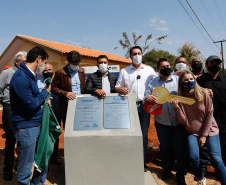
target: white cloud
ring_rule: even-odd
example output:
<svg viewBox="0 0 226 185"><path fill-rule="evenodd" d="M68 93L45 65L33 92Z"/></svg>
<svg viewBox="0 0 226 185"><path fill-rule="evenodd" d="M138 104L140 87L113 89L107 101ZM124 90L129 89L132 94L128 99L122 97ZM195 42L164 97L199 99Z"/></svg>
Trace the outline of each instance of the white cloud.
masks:
<svg viewBox="0 0 226 185"><path fill-rule="evenodd" d="M62 39L62 41L66 44L68 44L78 46L81 44L79 43L69 39Z"/></svg>
<svg viewBox="0 0 226 185"><path fill-rule="evenodd" d="M162 27L156 26L156 29L162 31L167 31L165 32L169 31L169 27Z"/></svg>
<svg viewBox="0 0 226 185"><path fill-rule="evenodd" d="M164 20L159 20L156 18L152 18L151 20L150 18L150 22L149 26L152 27L157 30L168 32L170 28L166 26L163 27L163 25L166 25L166 21Z"/></svg>
<svg viewBox="0 0 226 185"><path fill-rule="evenodd" d="M156 23L157 19L155 18L151 18L153 19L150 19L151 24L152 23Z"/></svg>
<svg viewBox="0 0 226 185"><path fill-rule="evenodd" d="M166 21L164 20L160 20L160 22L158 23L162 24L166 24Z"/></svg>

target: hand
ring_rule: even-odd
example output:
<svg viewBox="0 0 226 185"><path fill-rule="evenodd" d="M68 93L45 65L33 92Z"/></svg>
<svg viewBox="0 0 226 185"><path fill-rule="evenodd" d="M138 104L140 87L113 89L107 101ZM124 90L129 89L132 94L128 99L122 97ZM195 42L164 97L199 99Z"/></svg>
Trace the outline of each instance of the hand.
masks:
<svg viewBox="0 0 226 185"><path fill-rule="evenodd" d="M177 110L181 109L180 108L178 102L179 104L179 102L177 98L173 98L175 99L172 99L170 103L171 103L172 106Z"/></svg>
<svg viewBox="0 0 226 185"><path fill-rule="evenodd" d="M121 88L120 93L126 95L128 94L129 90L129 88Z"/></svg>
<svg viewBox="0 0 226 185"><path fill-rule="evenodd" d="M212 97L213 97L213 93L212 89L208 89L207 87L208 94Z"/></svg>
<svg viewBox="0 0 226 185"><path fill-rule="evenodd" d="M76 97L76 93L72 92L68 92L66 95L66 97L70 100L74 100Z"/></svg>
<svg viewBox="0 0 226 185"><path fill-rule="evenodd" d="M201 138L200 136L199 142L199 146L202 147L203 147L206 141L206 137L202 136Z"/></svg>
<svg viewBox="0 0 226 185"><path fill-rule="evenodd" d="M174 75L179 76L180 75L182 71L180 70L179 70L175 72Z"/></svg>
<svg viewBox="0 0 226 185"><path fill-rule="evenodd" d="M51 104L51 99L54 99L51 97L49 97L49 101L48 99L47 103L49 106L53 106Z"/></svg>
<svg viewBox="0 0 226 185"><path fill-rule="evenodd" d="M106 92L104 90L100 89L96 89L95 92L98 96L106 96Z"/></svg>
<svg viewBox="0 0 226 185"><path fill-rule="evenodd" d="M150 102L155 102L156 101L156 97L152 95L149 95L145 97L145 101Z"/></svg>
<svg viewBox="0 0 226 185"><path fill-rule="evenodd" d="M50 92L51 90L51 85L47 86L46 85L43 89L47 90L47 92Z"/></svg>

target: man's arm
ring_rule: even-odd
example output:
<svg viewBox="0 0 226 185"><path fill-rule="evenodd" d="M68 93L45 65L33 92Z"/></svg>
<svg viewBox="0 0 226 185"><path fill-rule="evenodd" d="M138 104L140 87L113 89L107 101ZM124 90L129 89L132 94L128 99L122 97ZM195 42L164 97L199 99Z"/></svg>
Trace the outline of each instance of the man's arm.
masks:
<svg viewBox="0 0 226 185"><path fill-rule="evenodd" d="M0 75L0 103L2 103L4 93L3 93L7 85L6 83L7 81L8 73L7 75L6 71L3 71Z"/></svg>
<svg viewBox="0 0 226 185"><path fill-rule="evenodd" d="M34 96L32 92L31 86L29 80L25 78L21 78L19 77L17 78L16 78L13 85L14 87L14 91L17 96L20 100L23 105L27 108L27 111L31 112L40 107L43 102L47 96L48 94L49 91L50 93L51 86L47 87L44 88L41 92Z"/></svg>
<svg viewBox="0 0 226 185"><path fill-rule="evenodd" d="M129 88L125 88L124 75L123 71L121 69L118 80L115 87L115 91L118 93L124 94L124 95L128 94L129 90Z"/></svg>
<svg viewBox="0 0 226 185"><path fill-rule="evenodd" d="M95 94L96 87L95 89L93 86L93 82L92 77L93 76L89 75L86 82L84 93L87 94Z"/></svg>
<svg viewBox="0 0 226 185"><path fill-rule="evenodd" d="M55 95L59 96L63 96L67 97L67 94L68 92L61 89L60 90L60 86L59 88L60 84L61 78L59 73L57 72L56 72L51 85L52 86L51 90L51 94L52 93Z"/></svg>

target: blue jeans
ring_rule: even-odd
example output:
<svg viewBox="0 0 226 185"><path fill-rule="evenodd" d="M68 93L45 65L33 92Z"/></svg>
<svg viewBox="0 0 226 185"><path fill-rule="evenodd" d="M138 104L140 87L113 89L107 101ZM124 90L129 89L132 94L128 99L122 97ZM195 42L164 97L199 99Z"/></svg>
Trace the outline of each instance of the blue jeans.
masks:
<svg viewBox="0 0 226 185"><path fill-rule="evenodd" d="M34 159L36 144L38 137L40 133L40 127L42 126L36 126L38 127L34 127L22 129L15 129L16 138L17 146L18 159L17 174L17 180L19 185L29 185L30 183L31 172ZM44 172L38 175L33 176L32 183L30 184L35 184L37 185L44 184L47 174L47 168ZM36 179L40 179L39 181Z"/></svg>
<svg viewBox="0 0 226 185"><path fill-rule="evenodd" d="M206 144L211 161L214 167L220 182L221 182L222 185L226 185L226 169L222 160L220 144L219 135L215 135L217 136L206 137ZM198 179L202 179L204 178L204 174L202 170L202 166L200 165L199 150L199 137L193 135L188 133L187 136L189 150L189 154L192 165L193 165L195 174Z"/></svg>
<svg viewBox="0 0 226 185"><path fill-rule="evenodd" d="M163 168L165 172L171 172L173 163L174 163L174 157L176 157L177 163L177 176L183 176L186 174L187 170L187 166L186 147L186 134L184 125L170 126L163 125L155 121L156 130L157 132L158 138L160 142L160 150Z"/></svg>
<svg viewBox="0 0 226 185"><path fill-rule="evenodd" d="M143 139L143 153L144 163L146 159L147 148L148 142L148 130L150 122L150 114L146 113L143 108L143 104L139 104L138 106L137 104L137 109L139 117L140 123Z"/></svg>

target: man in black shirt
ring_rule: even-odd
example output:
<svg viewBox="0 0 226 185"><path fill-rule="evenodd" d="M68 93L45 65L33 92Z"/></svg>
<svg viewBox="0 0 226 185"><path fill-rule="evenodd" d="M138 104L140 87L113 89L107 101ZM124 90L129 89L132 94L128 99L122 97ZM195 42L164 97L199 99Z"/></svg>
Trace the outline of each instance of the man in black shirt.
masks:
<svg viewBox="0 0 226 185"><path fill-rule="evenodd" d="M205 73L201 76L197 78L197 81L199 85L205 88L212 89L213 93L213 99L212 97L213 102L214 112L213 114L219 128L219 134L220 138L221 146L222 157L225 165L226 165L226 76L223 75L219 73L222 61L221 60L218 56L213 55L207 58L205 66L207 70L207 73Z"/></svg>
<svg viewBox="0 0 226 185"><path fill-rule="evenodd" d="M97 63L98 71L89 75L87 79L85 88L84 93L87 94L91 94L96 95L101 98L103 98L105 97L107 93L114 93L115 91L116 80L117 80L115 75L111 73L108 72L108 57L105 55L99 55L97 59Z"/></svg>

